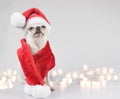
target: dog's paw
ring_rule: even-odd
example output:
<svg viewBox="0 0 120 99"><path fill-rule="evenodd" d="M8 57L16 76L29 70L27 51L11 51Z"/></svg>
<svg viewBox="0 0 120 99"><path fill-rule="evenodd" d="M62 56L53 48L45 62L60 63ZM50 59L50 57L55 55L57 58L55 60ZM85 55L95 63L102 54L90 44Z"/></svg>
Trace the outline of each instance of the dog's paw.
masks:
<svg viewBox="0 0 120 99"><path fill-rule="evenodd" d="M53 91L55 90L55 88L50 86L50 90Z"/></svg>

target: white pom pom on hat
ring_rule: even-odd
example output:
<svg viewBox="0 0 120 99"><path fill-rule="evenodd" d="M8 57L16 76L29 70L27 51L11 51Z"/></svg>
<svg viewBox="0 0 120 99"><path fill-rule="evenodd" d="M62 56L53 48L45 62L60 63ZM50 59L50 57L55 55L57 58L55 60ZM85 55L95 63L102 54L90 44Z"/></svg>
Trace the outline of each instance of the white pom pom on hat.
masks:
<svg viewBox="0 0 120 99"><path fill-rule="evenodd" d="M29 9L23 13L22 14L18 12L13 13L13 14L10 19L11 24L15 27L17 28L21 28L25 30L27 30L30 26L31 25L37 23L41 23L46 26L46 28L48 31L49 33L51 26L51 25L47 18L46 17L39 9L35 8L30 8L32 9Z"/></svg>
<svg viewBox="0 0 120 99"><path fill-rule="evenodd" d="M11 16L10 20L12 25L17 28L21 28L25 26L26 19L25 16L24 16L18 12L16 12Z"/></svg>

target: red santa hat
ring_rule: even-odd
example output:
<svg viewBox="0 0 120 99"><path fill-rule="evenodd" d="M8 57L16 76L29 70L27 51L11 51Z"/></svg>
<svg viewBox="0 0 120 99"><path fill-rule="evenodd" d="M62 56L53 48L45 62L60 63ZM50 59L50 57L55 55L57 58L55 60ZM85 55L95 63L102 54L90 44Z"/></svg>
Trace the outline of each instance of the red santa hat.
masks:
<svg viewBox="0 0 120 99"><path fill-rule="evenodd" d="M39 9L35 8L30 8L32 9L29 9L21 14L22 13L17 12L13 13L13 14L10 19L12 25L17 28L22 28L23 30L27 30L30 26L31 25L37 23L41 23L46 26L47 31L49 32L50 30L51 25L47 18L46 17Z"/></svg>

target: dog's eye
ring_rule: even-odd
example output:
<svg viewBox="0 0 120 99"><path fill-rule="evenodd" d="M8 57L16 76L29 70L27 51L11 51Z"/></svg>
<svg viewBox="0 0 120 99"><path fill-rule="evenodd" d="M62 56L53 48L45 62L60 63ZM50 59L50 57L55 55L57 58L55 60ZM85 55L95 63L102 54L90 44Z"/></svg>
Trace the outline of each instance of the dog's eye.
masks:
<svg viewBox="0 0 120 99"><path fill-rule="evenodd" d="M29 30L32 31L30 30L34 29L34 27L30 27Z"/></svg>
<svg viewBox="0 0 120 99"><path fill-rule="evenodd" d="M44 29L47 27L43 25L43 26L40 27Z"/></svg>

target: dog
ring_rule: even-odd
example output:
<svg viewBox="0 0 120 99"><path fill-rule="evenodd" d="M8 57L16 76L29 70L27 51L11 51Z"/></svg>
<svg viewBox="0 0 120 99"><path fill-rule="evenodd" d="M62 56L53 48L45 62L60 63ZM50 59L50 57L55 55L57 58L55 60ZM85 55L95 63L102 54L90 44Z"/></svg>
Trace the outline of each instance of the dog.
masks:
<svg viewBox="0 0 120 99"><path fill-rule="evenodd" d="M38 24L33 24L26 30L25 37L26 41L30 48L32 53L32 55L34 55L43 48L44 48L48 40L47 36L48 30L47 32L46 26L40 23L36 23ZM25 83L25 78L23 72L22 74L22 70L20 70L19 73L19 77L18 78L20 79L17 79L21 82ZM50 87L51 91L54 91L54 87L50 85L49 79L49 75L48 74L44 81L45 83L46 84Z"/></svg>
<svg viewBox="0 0 120 99"><path fill-rule="evenodd" d="M50 85L49 76L49 71L55 67L55 58L51 48L50 49L50 44L48 39L48 35L46 35L50 32L51 24L47 18L40 9L36 8L31 8L21 13L17 12L13 13L10 19L12 25L17 28L22 29L24 34L25 34L25 37L20 40L21 45L17 50L17 54L19 61L20 64L17 77L19 81L25 84L24 89L24 91L26 95L30 95L36 98L44 98L50 95L51 91L54 91L54 89L52 85Z"/></svg>

